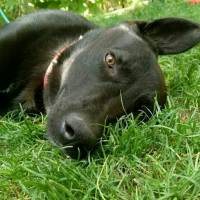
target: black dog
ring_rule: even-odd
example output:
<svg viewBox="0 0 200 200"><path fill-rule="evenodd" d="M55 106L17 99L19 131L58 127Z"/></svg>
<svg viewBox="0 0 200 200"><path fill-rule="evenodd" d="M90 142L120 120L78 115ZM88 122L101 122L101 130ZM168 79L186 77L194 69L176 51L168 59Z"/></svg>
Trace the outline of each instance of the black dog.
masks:
<svg viewBox="0 0 200 200"><path fill-rule="evenodd" d="M52 10L38 12L22 17L0 29L0 109L2 113L21 104L24 109L37 112L46 111L48 118L48 134L59 146L71 145L73 150L79 149L90 150L101 136L102 128L101 124L107 121L113 120L125 113L136 113L140 110L147 112L152 112L154 107L154 99L157 95L158 103L162 106L166 101L166 90L163 76L157 61L157 55L180 53L189 49L200 41L200 26L187 20L176 18L159 19L151 22L139 21L125 22L112 27L100 28L82 17L72 13Z"/></svg>

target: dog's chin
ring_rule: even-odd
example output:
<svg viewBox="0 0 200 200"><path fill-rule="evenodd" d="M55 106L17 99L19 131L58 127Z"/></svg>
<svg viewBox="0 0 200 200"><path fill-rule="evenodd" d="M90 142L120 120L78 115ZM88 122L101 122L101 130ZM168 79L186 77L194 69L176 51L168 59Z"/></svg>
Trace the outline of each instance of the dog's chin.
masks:
<svg viewBox="0 0 200 200"><path fill-rule="evenodd" d="M66 157L79 160L80 159L86 159L88 155L95 150L98 145L98 141L95 145L91 145L75 144L69 144L63 145L53 138L51 137L47 134L45 134L44 138L49 140L52 145L58 147L66 156Z"/></svg>
<svg viewBox="0 0 200 200"><path fill-rule="evenodd" d="M82 145L72 145L74 146L69 146L61 147L64 153L71 158L74 159L80 160L81 159L86 159L95 148L96 147L90 148L86 147Z"/></svg>

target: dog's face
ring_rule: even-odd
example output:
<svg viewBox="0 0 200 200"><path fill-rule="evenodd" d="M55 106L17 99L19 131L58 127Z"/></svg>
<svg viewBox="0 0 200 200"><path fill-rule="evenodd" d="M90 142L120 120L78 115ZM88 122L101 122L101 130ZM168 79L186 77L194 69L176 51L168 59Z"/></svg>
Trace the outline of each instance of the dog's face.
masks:
<svg viewBox="0 0 200 200"><path fill-rule="evenodd" d="M103 125L106 121L112 121L126 113L144 111L147 115L153 112L155 96L161 106L165 103L166 95L164 79L157 61L157 54L167 54L178 53L186 50L198 42L196 40L191 42L194 44L187 45L183 35L177 35L178 30L175 25L182 28L185 22L185 29L191 28L187 21L175 20L162 20L168 28L177 30L167 30L161 31L163 24L159 20L151 23L139 22L127 22L111 28L93 30L85 35L65 52L59 64L52 71L52 78L49 78L49 86L46 92L46 107L48 111L48 132L51 138L57 143L63 146L72 146L69 151L74 151L78 148L85 150L91 149L96 143L101 136ZM199 28L195 23L195 31L198 30L198 41L200 37ZM171 35L167 34L169 31Z"/></svg>

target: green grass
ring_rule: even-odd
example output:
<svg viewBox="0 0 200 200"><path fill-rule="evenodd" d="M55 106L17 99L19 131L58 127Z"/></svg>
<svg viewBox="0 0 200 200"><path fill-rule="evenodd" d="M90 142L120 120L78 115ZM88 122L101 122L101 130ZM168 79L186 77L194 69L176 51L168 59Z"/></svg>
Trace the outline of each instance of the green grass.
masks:
<svg viewBox="0 0 200 200"><path fill-rule="evenodd" d="M106 136L102 139L102 143L97 150L86 159L78 161L70 159L61 153L59 149L51 145L43 136L46 130L46 120L44 116L30 117L21 112L20 114L10 113L6 116L0 119L0 199L10 200L11 199L39 199L57 200L68 199L72 200L83 199L87 200L94 199L121 199L125 200L134 199L192 199L190 200L200 199L200 114L199 110L200 104L200 45L186 53L174 56L167 56L160 58L160 63L165 75L168 87L168 99L166 108L160 111L146 123L136 123L131 116L125 116L120 119L115 126L106 127ZM151 19L169 16L177 16L186 17L195 21L200 21L200 6L189 6L183 1L175 1L176 3L170 3L163 4L156 1L144 9L120 16L113 16L106 20L102 15L92 19L96 22L103 24L112 24L118 21L128 19Z"/></svg>

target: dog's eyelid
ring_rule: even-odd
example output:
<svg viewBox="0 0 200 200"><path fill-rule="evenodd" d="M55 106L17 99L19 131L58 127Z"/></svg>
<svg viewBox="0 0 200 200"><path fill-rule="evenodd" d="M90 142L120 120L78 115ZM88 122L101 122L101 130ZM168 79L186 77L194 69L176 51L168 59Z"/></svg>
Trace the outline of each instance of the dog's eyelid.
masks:
<svg viewBox="0 0 200 200"><path fill-rule="evenodd" d="M119 48L115 48L110 51L115 57L116 59L117 64L118 63L119 64L127 62L128 59L129 61L131 54L130 56L130 52L126 50Z"/></svg>

